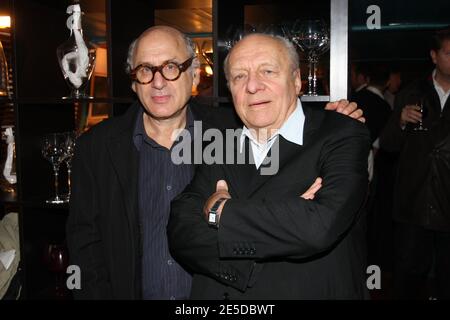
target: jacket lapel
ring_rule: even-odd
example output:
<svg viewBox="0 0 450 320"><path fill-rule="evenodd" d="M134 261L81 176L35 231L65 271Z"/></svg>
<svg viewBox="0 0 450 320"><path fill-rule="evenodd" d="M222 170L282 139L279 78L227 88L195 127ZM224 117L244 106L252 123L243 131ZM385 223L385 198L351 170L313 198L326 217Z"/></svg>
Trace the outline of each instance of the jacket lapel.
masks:
<svg viewBox="0 0 450 320"><path fill-rule="evenodd" d="M123 120L111 134L107 142L107 146L109 151L111 161L116 172L122 191L125 201L127 215L131 226L135 225L136 219L138 218L137 191L137 179L139 163L138 158L138 153L133 143L133 135L135 123L140 106L137 102L130 107L130 109L124 116Z"/></svg>
<svg viewBox="0 0 450 320"><path fill-rule="evenodd" d="M271 180L272 177L282 170L282 169L295 155L303 147L292 143L288 141L281 136L279 136L276 141L271 148L270 153L278 153L278 170L274 167L272 162L270 165L274 170L273 174L265 174L263 175L261 170L263 166L262 164L255 175L251 183L251 187L249 188L248 197L250 197L259 190L267 183Z"/></svg>
<svg viewBox="0 0 450 320"><path fill-rule="evenodd" d="M254 164L247 161L245 165L224 165L224 170L229 180L232 187L236 192L237 198L248 198L255 194L259 190L267 183L268 183L274 175L261 175L261 166L258 171ZM276 142L270 152L278 152L279 156L279 162L278 173L282 170L284 166L295 159L295 155L302 151L305 145L310 141L313 134L317 129L320 121L319 116L322 113L315 112L314 108L303 104L303 109L305 116L305 122L303 136L303 145L296 145L279 136L277 144ZM246 152L250 154L249 150L250 146L246 142ZM238 145L235 152L239 152L239 147ZM275 145L278 144L278 149ZM249 159L247 156L245 159Z"/></svg>
<svg viewBox="0 0 450 320"><path fill-rule="evenodd" d="M310 107L304 104L303 105L303 109L305 116L305 120L303 136L303 145L298 145L288 141L281 136L279 136L278 141L278 151L275 149L272 150L279 153L279 165L278 172L282 171L285 166L296 159L296 155L300 154L304 148L305 144L307 144L311 139L312 134L316 131L319 121L318 116L320 113L314 111L313 107ZM267 183L269 183L273 175L261 175L261 171L259 169L257 175L256 175L251 188L249 191L248 196L250 197L259 190Z"/></svg>
<svg viewBox="0 0 450 320"><path fill-rule="evenodd" d="M434 86L433 81L432 79L428 79L422 85L423 87L421 91L426 93L424 95L419 98L421 98L421 102L425 104L428 109L429 114L431 117L431 113L436 113L434 114L440 115L441 113L441 108L440 99L438 94ZM441 116L437 116L436 119L437 119Z"/></svg>
<svg viewBox="0 0 450 320"><path fill-rule="evenodd" d="M230 183L231 193L234 197L239 198L246 198L247 196L249 184L252 179L257 172L255 165L253 160L250 160L252 156L248 139L245 138L243 147L241 153L239 141L234 145L235 150L234 154L238 156L234 160L234 165L229 165L225 164L223 167L225 175L225 180ZM236 159L241 159L245 160L243 164Z"/></svg>
<svg viewBox="0 0 450 320"><path fill-rule="evenodd" d="M309 144L311 140L314 133L317 131L324 116L325 112L335 112L333 111L324 111L320 109L316 106L316 107L306 104L308 103L303 103L303 109L305 116L305 122L303 138L303 145Z"/></svg>

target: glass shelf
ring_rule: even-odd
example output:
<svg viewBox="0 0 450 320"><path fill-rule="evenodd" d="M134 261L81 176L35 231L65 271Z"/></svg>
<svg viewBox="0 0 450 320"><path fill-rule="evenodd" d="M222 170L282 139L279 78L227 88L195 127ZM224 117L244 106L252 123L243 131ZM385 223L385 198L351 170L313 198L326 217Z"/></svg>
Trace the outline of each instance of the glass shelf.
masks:
<svg viewBox="0 0 450 320"><path fill-rule="evenodd" d="M13 204L18 202L17 192L8 192L0 191L0 203L8 203Z"/></svg>
<svg viewBox="0 0 450 320"><path fill-rule="evenodd" d="M308 96L304 95L300 97L300 100L303 102L329 102L331 97L322 95L314 96Z"/></svg>

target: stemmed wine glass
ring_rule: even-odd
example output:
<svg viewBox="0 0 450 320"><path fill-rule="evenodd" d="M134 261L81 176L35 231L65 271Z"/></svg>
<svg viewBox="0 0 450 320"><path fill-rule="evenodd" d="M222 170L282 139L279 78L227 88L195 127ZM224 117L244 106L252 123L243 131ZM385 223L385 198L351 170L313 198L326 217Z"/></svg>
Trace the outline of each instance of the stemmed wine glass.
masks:
<svg viewBox="0 0 450 320"><path fill-rule="evenodd" d="M244 24L244 26L239 26L231 25L228 29L226 33L226 36L224 41L219 41L219 46L223 47L226 51L228 51L240 40L245 36L248 34L257 32L256 28L253 26L249 24Z"/></svg>
<svg viewBox="0 0 450 320"><path fill-rule="evenodd" d="M51 164L54 172L54 181L55 195L53 198L46 200L46 203L59 204L64 203L64 200L59 196L58 183L58 179L59 169L62 162L65 158L64 145L64 135L59 133L52 133L44 136L41 150L44 158L48 160Z"/></svg>
<svg viewBox="0 0 450 320"><path fill-rule="evenodd" d="M71 131L63 133L64 137L63 149L64 155L64 161L67 167L68 189L68 193L65 197L64 195L64 200L65 202L69 202L71 193L71 163L74 152L77 135L76 131Z"/></svg>
<svg viewBox="0 0 450 320"><path fill-rule="evenodd" d="M412 129L415 131L427 131L428 129L423 125L423 121L426 117L428 113L428 109L425 105L423 99L420 100L420 101L416 103L416 107L417 105L420 109L419 111L422 115L422 117L418 124Z"/></svg>
<svg viewBox="0 0 450 320"><path fill-rule="evenodd" d="M69 260L68 251L65 243L50 243L45 246L45 250L43 258L46 265L49 271L54 274L55 280L54 287L49 288L54 294L56 298L61 299L65 299L68 295L68 290L66 284L66 270L69 264Z"/></svg>
<svg viewBox="0 0 450 320"><path fill-rule="evenodd" d="M265 34L268 34L274 36L278 36L286 38L290 38L291 36L289 29L286 23L277 23L275 24L271 23L273 24L264 25L260 26L259 30L257 31L260 31Z"/></svg>
<svg viewBox="0 0 450 320"><path fill-rule="evenodd" d="M291 31L291 36L292 40L301 50L307 54L309 64L308 81L308 91L307 95L312 96L317 96L317 65L319 57L329 49L329 32L327 24L322 20L297 20L294 24Z"/></svg>

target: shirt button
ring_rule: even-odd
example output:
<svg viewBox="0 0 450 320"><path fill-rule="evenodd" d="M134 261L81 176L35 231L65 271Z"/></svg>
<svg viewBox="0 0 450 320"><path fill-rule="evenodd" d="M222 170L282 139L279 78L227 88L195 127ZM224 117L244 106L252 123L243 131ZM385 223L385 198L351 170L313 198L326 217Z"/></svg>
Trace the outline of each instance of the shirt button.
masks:
<svg viewBox="0 0 450 320"><path fill-rule="evenodd" d="M169 259L168 261L167 259L167 263L170 267L173 263L173 260Z"/></svg>
<svg viewBox="0 0 450 320"><path fill-rule="evenodd" d="M169 191L173 188L172 187L171 185L167 185L166 188L167 191Z"/></svg>

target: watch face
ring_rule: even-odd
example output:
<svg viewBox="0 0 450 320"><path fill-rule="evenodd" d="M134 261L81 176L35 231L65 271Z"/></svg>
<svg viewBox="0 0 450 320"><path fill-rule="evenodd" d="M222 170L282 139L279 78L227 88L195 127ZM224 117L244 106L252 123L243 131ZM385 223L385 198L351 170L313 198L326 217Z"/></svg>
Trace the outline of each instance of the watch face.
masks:
<svg viewBox="0 0 450 320"><path fill-rule="evenodd" d="M217 217L216 213L210 212L208 218L208 223L211 224L216 224L216 217Z"/></svg>

